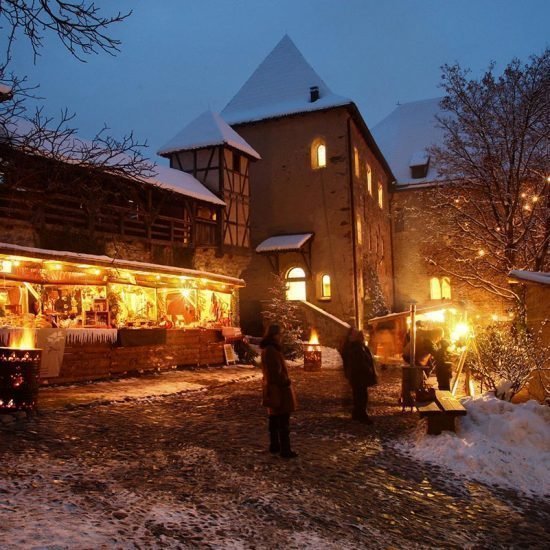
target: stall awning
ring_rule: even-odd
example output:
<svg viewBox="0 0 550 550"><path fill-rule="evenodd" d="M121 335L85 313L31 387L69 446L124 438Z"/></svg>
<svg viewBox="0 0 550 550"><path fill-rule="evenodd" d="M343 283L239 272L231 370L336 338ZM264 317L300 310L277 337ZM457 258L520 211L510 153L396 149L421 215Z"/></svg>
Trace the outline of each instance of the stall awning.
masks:
<svg viewBox="0 0 550 550"><path fill-rule="evenodd" d="M294 252L301 254L307 268L311 273L311 244L314 233L301 233L297 234L277 235L270 237L259 244L256 248L256 252L267 256L275 272L279 274L279 256L281 253Z"/></svg>
<svg viewBox="0 0 550 550"><path fill-rule="evenodd" d="M546 272L537 272L521 270L513 270L509 272L509 277L523 283L536 283L546 285L550 285L550 273Z"/></svg>
<svg viewBox="0 0 550 550"><path fill-rule="evenodd" d="M464 305L458 302L448 301L448 302L436 304L428 306L421 306L416 308L416 314L423 314L446 309L464 309ZM399 312L391 313L386 315L372 318L368 320L368 324L375 324L403 317L410 317L410 310L406 310Z"/></svg>
<svg viewBox="0 0 550 550"><path fill-rule="evenodd" d="M245 282L241 279L214 273L172 266L120 259L115 259L105 255L94 255L76 252L52 250L22 246L0 242L0 255L6 255L10 259L23 259L27 258L84 264L84 266L93 266L118 269L177 277L196 278L241 287L245 287Z"/></svg>

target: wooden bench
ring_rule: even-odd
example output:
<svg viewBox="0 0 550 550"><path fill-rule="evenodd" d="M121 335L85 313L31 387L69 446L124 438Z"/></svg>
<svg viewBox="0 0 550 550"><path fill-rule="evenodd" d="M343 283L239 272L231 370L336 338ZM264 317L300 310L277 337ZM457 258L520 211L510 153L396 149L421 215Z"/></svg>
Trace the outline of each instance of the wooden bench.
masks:
<svg viewBox="0 0 550 550"><path fill-rule="evenodd" d="M428 425L427 433L431 435L439 435L443 430L455 432L455 420L457 416L463 416L467 414L466 410L459 401L452 396L451 392L447 391L436 390L435 395L435 400L423 403L417 401L416 407L421 417L427 417Z"/></svg>

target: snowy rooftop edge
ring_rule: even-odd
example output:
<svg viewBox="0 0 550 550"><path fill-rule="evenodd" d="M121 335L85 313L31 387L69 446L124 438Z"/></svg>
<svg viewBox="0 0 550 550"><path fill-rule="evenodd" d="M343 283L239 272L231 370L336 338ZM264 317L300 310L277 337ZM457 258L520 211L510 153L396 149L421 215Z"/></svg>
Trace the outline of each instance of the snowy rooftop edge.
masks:
<svg viewBox="0 0 550 550"><path fill-rule="evenodd" d="M188 173L161 165L157 165L149 159L143 158L147 162L151 162L154 175L146 177L135 178L136 181L151 185L186 196L218 205L225 205L225 202L220 199L198 180ZM15 138L23 138L32 131L32 124L28 119L17 118L6 127L7 133ZM47 158L59 145L53 140L47 140L36 148L36 153L42 155ZM74 136L71 144L77 151L79 145L84 148L91 142ZM57 159L61 162L72 163L78 163L78 155L73 157L67 156ZM106 173L109 170L105 166ZM0 140L4 136L0 135ZM124 158L123 154L119 155Z"/></svg>
<svg viewBox="0 0 550 550"><path fill-rule="evenodd" d="M509 272L509 276L515 279L527 282L532 282L541 284L550 285L550 273L546 272L536 272L520 270L513 270Z"/></svg>
<svg viewBox="0 0 550 550"><path fill-rule="evenodd" d="M320 99L314 102L297 102L277 104L263 110L245 110L238 112L224 112L224 117L230 125L236 125L254 122L269 119L278 118L323 110L350 105L354 102L350 99L332 94L331 95Z"/></svg>
<svg viewBox="0 0 550 550"><path fill-rule="evenodd" d="M313 233L307 233L303 234L276 235L262 241L255 249L258 253L274 251L299 250L307 241L313 237Z"/></svg>
<svg viewBox="0 0 550 550"><path fill-rule="evenodd" d="M221 281L240 286L245 286L245 280L215 273L159 264L112 258L106 255L95 255L83 253L67 251L62 251L29 247L2 242L0 242L0 253L5 254L11 254L17 256L24 256L24 253L31 254L40 254L44 256L49 256L57 258L75 259L84 264L87 261L96 263L107 264L108 267L118 268L128 268L143 269L147 271L153 270L166 272L175 276L180 276L185 275L206 278L216 281Z"/></svg>
<svg viewBox="0 0 550 550"><path fill-rule="evenodd" d="M189 123L179 132L158 150L157 154L161 156L180 151L192 150L219 145L227 145L236 149L258 160L262 159L259 153L234 130L228 124L218 113L211 111L205 111Z"/></svg>

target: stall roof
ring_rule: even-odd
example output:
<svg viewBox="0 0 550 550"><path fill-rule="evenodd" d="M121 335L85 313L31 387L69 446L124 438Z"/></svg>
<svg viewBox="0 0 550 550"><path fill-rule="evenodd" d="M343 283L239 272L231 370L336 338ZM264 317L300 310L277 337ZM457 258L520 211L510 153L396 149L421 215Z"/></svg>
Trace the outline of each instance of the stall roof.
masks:
<svg viewBox="0 0 550 550"><path fill-rule="evenodd" d="M518 280L522 282L533 283L537 283L546 285L550 285L550 273L546 272L537 272L518 270L513 270L508 274L512 278Z"/></svg>
<svg viewBox="0 0 550 550"><path fill-rule="evenodd" d="M16 245L8 243L0 243L0 254L38 259L64 261L88 264L92 266L100 266L149 272L154 273L163 273L167 275L193 277L201 278L241 287L245 286L245 282L241 279L213 273L184 268L120 259L115 259L105 255L95 255L66 251L50 250Z"/></svg>
<svg viewBox="0 0 550 550"><path fill-rule="evenodd" d="M304 233L302 234L279 235L270 237L259 244L256 248L256 252L260 253L286 251L298 251L313 237L313 233Z"/></svg>
<svg viewBox="0 0 550 550"><path fill-rule="evenodd" d="M77 164L83 160L88 163L92 162L87 159L92 142L73 136L56 137L54 132L49 133L46 129L45 135L35 139L36 129L30 120L14 117L5 127L0 130L0 139L10 137L16 143L28 140L33 153L48 158L71 164ZM145 162L151 162L151 176L136 177L135 180L202 201L222 206L226 204L191 174L165 166L157 165L148 159L144 159ZM129 162L130 157L121 153L114 158L106 160L104 168L107 172L111 162L114 167L118 163ZM101 163L103 159L99 158L97 162Z"/></svg>
<svg viewBox="0 0 550 550"><path fill-rule="evenodd" d="M463 308L464 305L453 302L446 302L440 304L429 306L420 307L416 309L416 314L426 313L443 309L450 309L452 308L459 309ZM376 317L369 319L368 323L389 320L401 317L406 317L410 315L410 310L400 312L392 313L382 316Z"/></svg>

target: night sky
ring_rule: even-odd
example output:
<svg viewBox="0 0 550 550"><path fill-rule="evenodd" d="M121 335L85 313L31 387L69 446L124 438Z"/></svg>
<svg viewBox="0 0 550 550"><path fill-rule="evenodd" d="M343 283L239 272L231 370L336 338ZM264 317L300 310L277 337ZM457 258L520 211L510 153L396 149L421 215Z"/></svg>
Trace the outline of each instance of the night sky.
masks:
<svg viewBox="0 0 550 550"><path fill-rule="evenodd" d="M137 137L149 141L148 156L154 157L157 149L191 120L206 109L221 110L286 32L334 92L354 99L370 127L392 110L396 103L439 96L440 65L457 61L479 75L492 59L502 68L514 55L523 59L534 53L540 53L549 43L550 0L162 0L113 1L99 0L95 3L110 9L133 10L133 16L113 29L112 35L123 41L118 57L101 54L81 63L74 59L52 38L46 40L41 56L34 66L32 53L22 39L16 48L12 68L19 76L27 75L31 83L39 85L47 113L55 115L64 107L77 114L75 125L82 137L90 137L106 123L115 137L134 130Z"/></svg>

